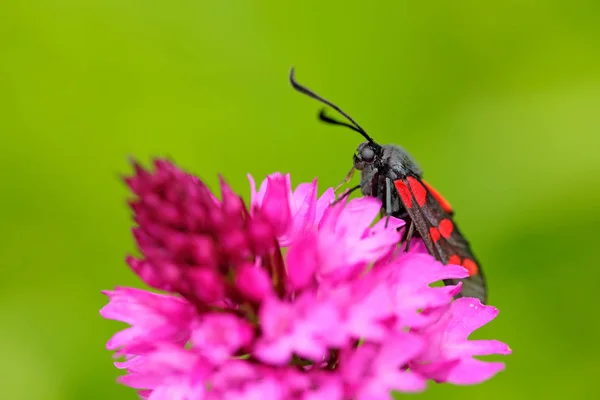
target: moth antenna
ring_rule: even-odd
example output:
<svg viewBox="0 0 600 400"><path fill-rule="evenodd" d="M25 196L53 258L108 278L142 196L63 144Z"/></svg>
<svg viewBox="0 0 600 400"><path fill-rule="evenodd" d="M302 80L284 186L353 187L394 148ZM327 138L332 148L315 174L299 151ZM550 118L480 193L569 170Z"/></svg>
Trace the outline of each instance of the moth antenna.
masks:
<svg viewBox="0 0 600 400"><path fill-rule="evenodd" d="M362 133L360 130L353 125L349 123L341 121L339 121L333 118L326 115L326 111L323 107L323 109L321 109L318 116L320 120L324 122L329 124L343 126L351 129L357 132Z"/></svg>
<svg viewBox="0 0 600 400"><path fill-rule="evenodd" d="M322 103L327 105L335 110L343 116L349 121L350 121L355 129L354 130L358 132L370 142L374 143L374 141L358 123L340 108L331 102L325 99L317 94L311 90L299 84L295 79L295 71L293 66L290 71L289 80L294 89ZM325 116L321 113L324 117L324 118L320 116L321 120L329 123L346 126L350 127L349 124L345 124Z"/></svg>

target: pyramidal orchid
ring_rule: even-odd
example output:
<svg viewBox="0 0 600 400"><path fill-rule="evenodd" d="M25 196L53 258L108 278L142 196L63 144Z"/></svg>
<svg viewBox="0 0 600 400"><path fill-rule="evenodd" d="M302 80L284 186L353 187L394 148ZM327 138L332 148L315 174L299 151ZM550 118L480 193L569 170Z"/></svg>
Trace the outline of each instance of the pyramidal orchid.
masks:
<svg viewBox="0 0 600 400"><path fill-rule="evenodd" d="M250 399L390 399L391 391L414 392L425 390L427 380L457 384L475 384L487 380L504 368L503 363L481 361L473 356L511 353L508 346L496 340L468 340L470 333L493 319L499 311L472 298L453 299L461 287L430 287L431 283L445 279L467 277L467 271L459 266L444 266L422 251L398 252L403 221L394 219L374 223L381 206L379 200L367 197L336 203L332 188L317 196L317 180L292 188L290 176L277 173L268 176L258 187L249 176L251 191L248 205L221 179L219 200L202 181L164 160L155 160L153 172L134 163L135 173L125 180L134 196L130 203L136 224L133 233L142 256L127 258L127 263L146 285L160 292L121 287L105 292L110 301L100 312L106 318L125 322L130 326L114 335L106 344L121 360L114 364L125 372L119 382L136 389L142 398L155 400Z"/></svg>

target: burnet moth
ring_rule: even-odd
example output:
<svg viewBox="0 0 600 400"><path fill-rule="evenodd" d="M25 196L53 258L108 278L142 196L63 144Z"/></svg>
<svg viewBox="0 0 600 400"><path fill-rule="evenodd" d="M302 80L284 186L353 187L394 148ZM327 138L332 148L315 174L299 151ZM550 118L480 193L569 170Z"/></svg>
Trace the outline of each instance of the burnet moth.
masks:
<svg viewBox="0 0 600 400"><path fill-rule="evenodd" d="M361 134L367 140L359 145L353 159L353 167L336 190L350 181L356 169L361 172L361 183L344 192L345 197L354 191L360 189L363 195L376 197L382 201L382 214L388 218L392 216L405 220L407 227L403 242L407 243L404 250L408 251L411 239L418 236L422 239L429 253L442 263L460 265L469 271L469 278L457 280L444 280L445 285L456 285L458 281L462 281L462 288L458 297L476 297L485 304L487 299L487 289L484 276L468 242L459 230L453 219L454 213L449 203L430 185L422 179L422 172L408 152L401 147L393 144L381 145L375 142L356 121L337 106L296 82L293 67L289 78L294 89L334 109L350 122L343 122L328 117L322 109L318 117L324 122L347 127Z"/></svg>

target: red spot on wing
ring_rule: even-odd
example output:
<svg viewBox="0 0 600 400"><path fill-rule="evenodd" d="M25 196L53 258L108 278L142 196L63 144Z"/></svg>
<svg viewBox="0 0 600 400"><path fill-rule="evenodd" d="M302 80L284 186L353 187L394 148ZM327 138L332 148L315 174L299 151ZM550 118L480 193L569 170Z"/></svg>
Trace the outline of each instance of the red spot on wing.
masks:
<svg viewBox="0 0 600 400"><path fill-rule="evenodd" d="M454 224L453 223L450 219L447 218L442 220L439 224L438 228L442 236L446 239L450 237L454 228Z"/></svg>
<svg viewBox="0 0 600 400"><path fill-rule="evenodd" d="M424 187L419 180L413 177L408 177L408 181L411 190L419 206L424 206L426 202L427 195L427 191Z"/></svg>
<svg viewBox="0 0 600 400"><path fill-rule="evenodd" d="M429 230L429 233L433 242L435 243L436 242L440 239L440 233L439 229L435 227L431 227Z"/></svg>
<svg viewBox="0 0 600 400"><path fill-rule="evenodd" d="M403 203L406 208L412 208L412 196L408 187L405 181L403 180L395 180L394 184L398 192L401 197Z"/></svg>
<svg viewBox="0 0 600 400"><path fill-rule="evenodd" d="M468 272L470 276L477 275L478 271L478 266L473 260L465 258L462 264L462 265Z"/></svg>
<svg viewBox="0 0 600 400"><path fill-rule="evenodd" d="M425 181L421 181L427 188L431 194L441 206L443 210L450 214L451 214L453 210L449 202L436 190L429 184Z"/></svg>
<svg viewBox="0 0 600 400"><path fill-rule="evenodd" d="M459 265L461 265L461 257L456 254L455 254L451 256L448 261L448 264Z"/></svg>

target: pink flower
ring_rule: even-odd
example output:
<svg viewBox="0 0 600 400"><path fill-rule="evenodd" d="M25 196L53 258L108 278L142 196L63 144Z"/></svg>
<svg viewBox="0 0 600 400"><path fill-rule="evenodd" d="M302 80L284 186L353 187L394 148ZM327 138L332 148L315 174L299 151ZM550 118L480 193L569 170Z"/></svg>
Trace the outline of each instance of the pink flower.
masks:
<svg viewBox="0 0 600 400"><path fill-rule="evenodd" d="M450 303L452 297L460 291L460 286L431 287L428 285L444 279L461 278L468 276L468 272L462 267L451 265L446 266L438 262L432 262L431 256L418 252L414 253L410 252L383 266L378 266L377 274L387 282L392 283L395 309L398 317L398 324L402 327L420 327L431 323L439 317L431 311ZM428 313L422 313L417 310L428 310Z"/></svg>
<svg viewBox="0 0 600 400"><path fill-rule="evenodd" d="M237 351L251 344L254 333L253 326L245 320L228 313L210 313L204 315L197 325L192 329L191 340L192 345L202 349L199 353L215 364L219 364L233 357Z"/></svg>
<svg viewBox="0 0 600 400"><path fill-rule="evenodd" d="M402 226L403 222L391 217L387 229L382 229L385 221L379 223L371 229L371 224L378 214L382 204L375 198L366 197L352 200L348 204L340 203L327 210L319 226L319 236L318 243L320 255L319 275L324 279L342 279L364 271L367 266L390 254L400 239L400 235L395 228Z"/></svg>
<svg viewBox="0 0 600 400"><path fill-rule="evenodd" d="M199 179L162 160L156 160L153 173L134 163L135 175L125 180L136 197L130 202L137 225L133 232L142 255L138 258L128 257L127 262L146 284L169 293L161 294L125 287L106 292L110 301L101 311L102 317L127 322L130 326L112 337L106 347L125 359L114 364L127 372L119 381L137 390L141 397L151 400L250 399L388 399L392 390L411 392L424 390L426 380L464 384L482 383L504 368L503 363L479 361L472 356L511 353L505 344L492 340L468 341L469 333L493 319L498 310L467 298L452 300L461 287L430 287L436 281L467 276L463 267L442 265L417 247L408 254L397 250L403 220L381 220L373 224L382 205L374 198L360 198L331 205L335 199L331 188L318 198L316 181L300 184L292 193L290 176L277 173L268 176L257 191L252 177L250 210L221 178L221 200L217 199Z"/></svg>
<svg viewBox="0 0 600 400"><path fill-rule="evenodd" d="M511 351L507 345L496 340L467 340L470 334L496 317L498 310L491 306L482 305L478 299L470 298L459 298L450 304L447 311L434 323L422 329L421 333L430 344L426 350L414 360L411 366L432 379L457 384L475 384L487 380L504 369L504 363L498 362L486 362L472 357L499 354L509 355Z"/></svg>
<svg viewBox="0 0 600 400"><path fill-rule="evenodd" d="M394 389L406 392L417 392L425 389L425 379L421 376L402 369L410 360L419 355L425 346L424 340L416 335L409 333L397 333L388 335L385 342L380 344L366 343L358 348L342 355L341 372L346 384L354 388L358 400L390 399L390 391Z"/></svg>
<svg viewBox="0 0 600 400"><path fill-rule="evenodd" d="M294 354L317 363L328 357L328 348L346 344L346 337L340 311L332 302L320 298L313 292L306 292L293 302L283 302L275 298L266 300L261 307L259 318L261 322L262 337L257 340L255 355L262 360L275 365L288 364Z"/></svg>
<svg viewBox="0 0 600 400"><path fill-rule="evenodd" d="M300 183L295 190L291 193L291 179L289 174L283 175L275 172L262 182L258 191L256 191L256 185L252 176L248 175L251 188L251 206L253 210L258 209L265 210L271 217L271 221L277 228L277 235L280 246L287 247L302 233L318 225L328 207L336 198L332 188L327 189L321 197L317 198L317 178L311 183Z"/></svg>
<svg viewBox="0 0 600 400"><path fill-rule="evenodd" d="M147 398L164 400L171 399L204 399L206 394L206 386L204 382L210 370L201 358L192 352L188 352L181 346L162 344L147 356L136 356L126 367L129 374L119 378L120 383L138 389L147 394Z"/></svg>
<svg viewBox="0 0 600 400"><path fill-rule="evenodd" d="M115 334L107 343L107 350L120 350L120 354L141 354L153 349L156 343L185 343L189 338L191 332L190 327L190 322L195 315L195 310L187 301L170 295L162 295L142 290L130 288L117 288L113 291L104 291L111 301L101 309L100 314L105 318L126 322L132 326Z"/></svg>

